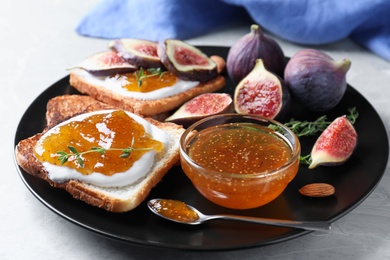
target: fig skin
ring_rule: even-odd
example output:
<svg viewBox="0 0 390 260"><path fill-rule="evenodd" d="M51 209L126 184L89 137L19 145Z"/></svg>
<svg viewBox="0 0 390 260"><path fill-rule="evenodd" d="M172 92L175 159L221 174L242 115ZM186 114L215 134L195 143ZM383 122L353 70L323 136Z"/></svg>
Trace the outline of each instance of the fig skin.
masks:
<svg viewBox="0 0 390 260"><path fill-rule="evenodd" d="M303 49L295 54L287 63L284 74L284 79L291 92L292 95L309 110L317 112L322 112L327 111L335 107L341 100L347 88L346 75L351 65L350 59L344 59L340 61L335 61L328 55L320 51L312 49Z"/></svg>
<svg viewBox="0 0 390 260"><path fill-rule="evenodd" d="M173 73L179 78L189 81L194 81L205 82L211 79L216 77L218 74L217 64L199 49L191 45L179 40L173 39L166 39L165 41L161 41L158 45L158 55L161 61L166 68Z"/></svg>
<svg viewBox="0 0 390 260"><path fill-rule="evenodd" d="M238 40L230 49L227 58L227 63L226 65L228 73L231 79L236 83L240 82L254 67L257 59L262 59L264 64L267 69L281 77L283 77L283 73L285 66L285 57L283 51L278 43L273 39L263 34L261 29L258 25L254 24L251 27L251 31Z"/></svg>
<svg viewBox="0 0 390 260"><path fill-rule="evenodd" d="M225 113L230 113L234 112L233 101L230 95L226 93L205 93L193 98L185 103L177 110L172 115L165 119L165 121L175 123L181 125L186 128L197 121L204 118L208 116Z"/></svg>
<svg viewBox="0 0 390 260"><path fill-rule="evenodd" d="M309 169L313 169L320 165L329 166L333 166L342 164L350 158L354 151L357 145L358 136L353 126L345 116L342 116L335 119L322 133L318 138L311 152L311 156L312 160L311 164L309 165Z"/></svg>
<svg viewBox="0 0 390 260"><path fill-rule="evenodd" d="M112 40L109 44L109 48L117 52L125 59L130 63L134 65L139 68L162 68L164 67L159 58L157 52L158 43L156 42L146 40L134 39L118 39Z"/></svg>
<svg viewBox="0 0 390 260"><path fill-rule="evenodd" d="M249 74L244 78L240 82L236 87L234 95L234 103L235 111L240 114L250 114L259 115L266 118L280 120L286 113L291 102L290 94L282 79L265 68L262 60L258 59L255 66Z"/></svg>
<svg viewBox="0 0 390 260"><path fill-rule="evenodd" d="M132 72L138 69L134 65L129 63L115 52L111 51L105 52L100 52L93 55L84 60L77 65L69 69L78 68L83 69L96 76L105 76L115 74Z"/></svg>

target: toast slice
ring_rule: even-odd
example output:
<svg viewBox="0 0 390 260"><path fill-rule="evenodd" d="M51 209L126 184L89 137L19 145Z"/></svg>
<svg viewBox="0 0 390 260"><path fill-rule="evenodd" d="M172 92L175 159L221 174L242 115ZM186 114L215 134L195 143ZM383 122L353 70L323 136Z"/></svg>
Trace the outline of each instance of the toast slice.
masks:
<svg viewBox="0 0 390 260"><path fill-rule="evenodd" d="M153 187L158 184L163 177L179 160L179 139L184 130L182 127L172 123L164 123L148 118L144 119L165 131L169 137L169 145L163 149L165 150L159 153L155 163L149 173L145 177L133 184L122 187L103 187L86 183L78 180L71 180L61 183L54 182L48 177L48 173L39 160L34 155L33 151L40 137L52 127L65 120L74 116L82 113L115 108L115 107L102 103L88 96L74 95L66 95L53 98L48 102L46 116L48 125L42 132L21 141L17 145L15 149L17 163L23 170L32 175L46 181L53 187L63 189L70 193L74 198L81 200L91 205L99 207L112 212L124 212L129 211L137 207L148 195Z"/></svg>
<svg viewBox="0 0 390 260"><path fill-rule="evenodd" d="M105 84L107 83L97 83L91 80L92 75L81 69L73 69L70 73L70 84L80 92L88 95L99 101L106 103L136 114L149 117L173 110L192 98L204 93L216 92L224 87L226 82L225 78L219 74L214 78L208 81L201 83L194 87L182 92L169 96L151 100L146 100L129 97L126 97L115 91L109 88ZM225 63L224 59L218 56L212 56L209 58L213 59L217 66L218 73L221 73L225 67Z"/></svg>

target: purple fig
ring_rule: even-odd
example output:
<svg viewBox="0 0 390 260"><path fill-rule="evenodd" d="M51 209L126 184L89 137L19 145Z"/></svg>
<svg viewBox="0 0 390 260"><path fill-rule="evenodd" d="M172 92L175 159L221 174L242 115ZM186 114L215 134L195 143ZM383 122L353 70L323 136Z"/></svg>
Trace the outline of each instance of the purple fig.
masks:
<svg viewBox="0 0 390 260"><path fill-rule="evenodd" d="M166 68L173 73L178 77L184 80L205 82L217 76L218 72L216 63L205 54L199 49L191 45L179 40L171 39L167 39L167 40L160 42L158 48L158 55Z"/></svg>
<svg viewBox="0 0 390 260"><path fill-rule="evenodd" d="M207 94L202 94L190 100L185 103L174 113L169 117L164 120L182 125L186 127L195 122L199 120L208 116L217 114L233 112L233 105L232 99L229 94L223 93L205 93Z"/></svg>
<svg viewBox="0 0 390 260"><path fill-rule="evenodd" d="M228 73L231 79L236 83L242 80L253 68L257 59L262 59L265 67L270 71L281 77L283 76L283 72L285 65L285 57L281 48L277 42L271 38L263 34L262 29L257 25L255 24L251 26L251 31L238 40L230 49L227 58L227 63L226 65Z"/></svg>
<svg viewBox="0 0 390 260"><path fill-rule="evenodd" d="M350 60L346 59L336 62L328 55L320 51L311 49L305 49L296 53L288 62L284 74L284 79L293 96L305 106L309 110L318 112L330 110L338 104L344 95L347 87L346 76L351 64Z"/></svg>
<svg viewBox="0 0 390 260"><path fill-rule="evenodd" d="M353 126L349 121L346 116L342 116L335 119L322 133L318 138L311 152L311 157L312 161L310 165L309 164L309 169L312 169L320 165L338 165L344 163L352 154L356 147L357 143L357 134Z"/></svg>
<svg viewBox="0 0 390 260"><path fill-rule="evenodd" d="M286 111L290 103L290 95L287 88L283 85L283 80L266 69L261 59L258 59L255 66L252 70L236 87L234 97L234 104L236 112L242 114L253 114L262 116L271 119L279 117Z"/></svg>
<svg viewBox="0 0 390 260"><path fill-rule="evenodd" d="M89 57L77 65L72 68L80 68L85 70L95 75L100 76L109 75L119 73L123 73L135 71L137 68L132 64L131 64L125 60L115 52L111 51L106 52L101 52L93 55Z"/></svg>
<svg viewBox="0 0 390 260"><path fill-rule="evenodd" d="M157 68L164 67L160 60L157 54L157 49L158 43L156 42L144 40L134 39L118 39L110 42L109 47L117 52L125 59L139 68L141 67L146 68Z"/></svg>

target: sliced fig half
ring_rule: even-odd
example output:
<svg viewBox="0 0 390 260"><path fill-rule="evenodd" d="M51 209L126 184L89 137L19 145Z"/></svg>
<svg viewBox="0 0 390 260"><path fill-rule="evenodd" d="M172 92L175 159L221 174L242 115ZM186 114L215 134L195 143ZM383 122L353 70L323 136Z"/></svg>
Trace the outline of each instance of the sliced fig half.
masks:
<svg viewBox="0 0 390 260"><path fill-rule="evenodd" d="M244 78L240 82L236 87L234 97L234 104L236 112L242 114L253 114L262 116L266 118L273 119L281 116L286 111L288 106L290 103L290 95L287 88L283 85L283 80L274 74L265 69L262 59L257 59L254 67L250 73Z"/></svg>
<svg viewBox="0 0 390 260"><path fill-rule="evenodd" d="M158 55L161 61L167 69L173 73L178 77L184 80L205 82L217 76L218 74L217 67L216 63L205 54L199 49L191 45L179 40L171 39L167 39L167 40L160 42L158 48Z"/></svg>
<svg viewBox="0 0 390 260"><path fill-rule="evenodd" d="M320 165L325 165L329 166L342 164L349 159L356 147L357 143L357 134L353 126L349 121L346 116L342 116L335 119L323 132L318 138L311 152L311 156L312 160L311 164L309 165L309 169L312 169Z"/></svg>
<svg viewBox="0 0 390 260"><path fill-rule="evenodd" d="M125 59L139 68L141 67L146 68L158 68L163 67L163 65L158 57L157 52L158 43L153 41L134 39L117 39L110 42L109 45L110 48L116 51Z"/></svg>
<svg viewBox="0 0 390 260"><path fill-rule="evenodd" d="M230 95L225 93L205 93L207 94L202 94L190 100L185 103L174 113L169 117L164 120L182 125L186 127L195 122L199 120L208 116L217 114L233 112L233 103L232 99Z"/></svg>
<svg viewBox="0 0 390 260"><path fill-rule="evenodd" d="M85 70L89 72L94 75L101 76L119 73L123 73L135 71L137 68L132 64L125 60L115 52L111 51L103 52L97 53L89 57L77 65L71 68L80 68Z"/></svg>

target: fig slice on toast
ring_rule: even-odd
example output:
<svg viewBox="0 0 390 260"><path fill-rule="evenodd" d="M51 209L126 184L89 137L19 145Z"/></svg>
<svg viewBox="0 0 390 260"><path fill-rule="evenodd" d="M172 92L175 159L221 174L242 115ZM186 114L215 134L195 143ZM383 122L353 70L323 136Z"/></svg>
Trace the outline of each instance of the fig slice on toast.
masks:
<svg viewBox="0 0 390 260"><path fill-rule="evenodd" d="M329 166L342 164L349 159L356 147L357 143L357 134L353 126L349 121L346 116L342 116L335 119L322 133L318 138L311 152L311 156L312 160L311 164L309 165L309 169L312 169L320 165L325 165Z"/></svg>
<svg viewBox="0 0 390 260"><path fill-rule="evenodd" d="M146 68L162 68L164 67L159 58L157 52L158 43L156 42L146 40L134 39L117 39L109 42L109 48L116 51L121 56L129 62L133 64L139 68L141 67Z"/></svg>
<svg viewBox="0 0 390 260"><path fill-rule="evenodd" d="M84 60L72 68L78 68L83 69L97 76L111 75L112 74L130 72L135 71L137 68L132 64L128 62L118 55L118 53L111 51L105 52L100 52L93 55Z"/></svg>
<svg viewBox="0 0 390 260"><path fill-rule="evenodd" d="M217 76L218 74L217 64L209 57L199 49L189 44L179 40L173 39L167 39L167 40L160 42L158 46L158 55L161 61L167 69L173 73L178 77L184 80L205 82Z"/></svg>

